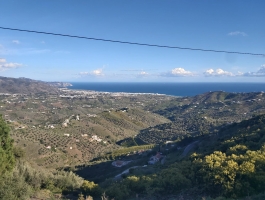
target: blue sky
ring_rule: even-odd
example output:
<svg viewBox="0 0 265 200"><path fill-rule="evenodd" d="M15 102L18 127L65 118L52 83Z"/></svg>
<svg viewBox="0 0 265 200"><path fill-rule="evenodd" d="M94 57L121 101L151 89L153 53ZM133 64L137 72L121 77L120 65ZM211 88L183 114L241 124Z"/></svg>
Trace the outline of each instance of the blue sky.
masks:
<svg viewBox="0 0 265 200"><path fill-rule="evenodd" d="M42 31L97 38L172 46L257 53L265 54L265 0L250 1L242 0L221 1L203 0L174 0L137 0L131 1L127 0L99 0L95 1L85 0L74 1L68 0L9 0L0 2L0 26L4 27ZM46 81L104 82L108 81L123 82L231 82L265 82L265 56L254 56L160 48L121 44L30 33L5 30L0 29L0 76L15 77L24 77Z"/></svg>

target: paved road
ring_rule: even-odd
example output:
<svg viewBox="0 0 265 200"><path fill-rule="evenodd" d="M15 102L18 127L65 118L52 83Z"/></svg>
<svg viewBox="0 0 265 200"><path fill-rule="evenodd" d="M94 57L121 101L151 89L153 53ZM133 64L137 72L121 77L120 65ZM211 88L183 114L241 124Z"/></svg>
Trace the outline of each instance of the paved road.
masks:
<svg viewBox="0 0 265 200"><path fill-rule="evenodd" d="M195 144L199 142L200 141L196 141L192 143L188 145L187 145L182 154L181 157L185 157L189 152L195 145Z"/></svg>
<svg viewBox="0 0 265 200"><path fill-rule="evenodd" d="M200 141L196 141L194 142L193 142L185 147L185 148L181 156L181 157L185 157L195 145L195 144L199 142ZM141 166L135 166L131 167L127 169L121 173L115 176L114 178L115 180L120 179L123 174L128 174L130 169L134 169L139 167ZM164 164L166 157L165 157L161 160L161 164Z"/></svg>
<svg viewBox="0 0 265 200"><path fill-rule="evenodd" d="M132 167L131 167L127 169L121 173L115 176L114 179L120 179L123 174L128 174L130 169L134 169L139 167L141 166L134 166Z"/></svg>

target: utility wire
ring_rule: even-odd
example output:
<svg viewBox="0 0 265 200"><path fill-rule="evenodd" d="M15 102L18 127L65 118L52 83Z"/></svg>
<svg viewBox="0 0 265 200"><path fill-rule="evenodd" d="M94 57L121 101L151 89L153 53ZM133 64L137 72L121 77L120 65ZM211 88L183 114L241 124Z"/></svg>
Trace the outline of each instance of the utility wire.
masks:
<svg viewBox="0 0 265 200"><path fill-rule="evenodd" d="M79 36L64 34L48 32L38 31L21 29L4 27L0 27L0 29L25 32L50 35L68 37L82 39L92 40L108 42L126 44L144 46L155 47L164 48L175 49L186 50L199 51L208 52L223 53L247 55L258 56L265 56L265 54L260 53L240 52L235 51L215 50L209 49L193 48L185 47L171 46L163 45L151 44L143 43L131 42L115 40L106 39L96 38L91 37Z"/></svg>

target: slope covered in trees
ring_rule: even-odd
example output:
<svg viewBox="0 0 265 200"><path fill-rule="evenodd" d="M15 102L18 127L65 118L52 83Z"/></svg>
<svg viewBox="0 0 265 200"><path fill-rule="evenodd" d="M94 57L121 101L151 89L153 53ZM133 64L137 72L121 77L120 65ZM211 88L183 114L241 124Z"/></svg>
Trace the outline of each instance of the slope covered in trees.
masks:
<svg viewBox="0 0 265 200"><path fill-rule="evenodd" d="M50 171L40 168L35 169L28 163L23 159L23 151L17 147L13 147L13 142L9 135L9 128L0 115L0 118L0 175L0 200L25 200L30 199L31 196L39 197L47 199L53 199L55 193L70 193L75 191L79 189L83 183L83 179L77 176L73 172L55 171Z"/></svg>
<svg viewBox="0 0 265 200"><path fill-rule="evenodd" d="M137 170L130 170L130 174L119 181L109 179L103 182L95 184L89 181L85 181L71 172L55 171L48 171L40 168L36 169L32 168L27 162L23 161L23 155L17 150L13 151L12 142L9 137L7 125L2 121L0 125L1 131L2 141L10 141L10 147L8 153L12 158L16 157L16 163L15 168L13 162L1 176L0 199L27 199L31 196L39 197L48 199L53 198L55 193L70 193L75 192L86 196L91 195L96 199L100 197L104 191L109 198L122 199L133 199L136 195L140 198L150 199L168 199L170 198L199 199L203 198L212 199L218 198L243 199L248 196L253 199L261 199L265 197L263 194L265 187L264 183L265 179L265 115L259 115L248 120L232 124L223 128L217 133L194 137L190 141L198 141L196 147L189 155L182 157L180 153L171 152L167 154L167 161L164 165L157 163L153 168L153 172L147 169L145 172ZM180 146L186 142L180 141L176 144Z"/></svg>
<svg viewBox="0 0 265 200"><path fill-rule="evenodd" d="M15 162L15 160L13 152L13 142L9 135L9 128L4 121L1 115L0 116L0 175L2 175L9 171L11 171L14 166Z"/></svg>
<svg viewBox="0 0 265 200"><path fill-rule="evenodd" d="M96 200L105 191L110 198L121 199L133 199L137 194L139 198L154 199L163 199L175 198L194 199L203 197L216 198L220 196L228 198L245 198L245 196L262 195L264 188L264 120L265 102L264 93L242 93L210 92L193 97L181 98L163 96L141 95L124 95L96 93L89 93L82 91L61 90L61 95L52 95L44 93L25 95L11 95L1 94L0 99L0 110L11 129L11 135L14 140L14 147L4 120L0 120L0 169L1 179L0 198L5 199L27 199L31 196L46 199L53 198L55 194L76 193L76 197L82 190L83 196L92 195ZM77 165L84 169L84 177L91 181L86 181L72 173L55 170L54 167L65 167L73 171ZM165 162L146 167L149 158L157 153L161 150L166 157ZM118 168L111 165L113 159L131 161L128 165ZM127 169L129 175L123 174L118 182L114 177ZM191 144L196 144L186 151L185 147ZM21 79L21 83L28 81ZM43 167L50 167L49 171ZM252 118L253 114L259 116Z"/></svg>
<svg viewBox="0 0 265 200"><path fill-rule="evenodd" d="M161 105L155 106L150 105L146 107L153 112L168 118L171 122L163 124L160 124L156 126L141 130L137 137L139 139L146 143L155 143L164 142L168 140L173 140L180 139L186 136L192 136L205 135L214 132L218 132L223 126L251 118L253 114L261 114L265 112L265 102L264 93L260 92L244 93L230 93L219 91L214 92L209 92L192 97L182 98L178 98L163 102Z"/></svg>
<svg viewBox="0 0 265 200"><path fill-rule="evenodd" d="M111 197L115 197L115 199L125 199L136 195L136 194L154 199L165 199L169 198L168 194L179 196L181 193L187 199L200 199L203 197L210 197L215 198L219 197L235 199L243 198L249 196L253 199L261 199L265 197L261 194L265 191L265 142L265 115L260 115L248 120L246 120L239 123L235 123L224 128L217 134L213 134L197 137L193 140L199 141L195 150L191 155L184 158L180 156L177 162L169 163L162 165L157 165L158 173L148 175L133 173L119 182L115 182L107 187L107 194ZM168 157L174 156L168 153Z"/></svg>

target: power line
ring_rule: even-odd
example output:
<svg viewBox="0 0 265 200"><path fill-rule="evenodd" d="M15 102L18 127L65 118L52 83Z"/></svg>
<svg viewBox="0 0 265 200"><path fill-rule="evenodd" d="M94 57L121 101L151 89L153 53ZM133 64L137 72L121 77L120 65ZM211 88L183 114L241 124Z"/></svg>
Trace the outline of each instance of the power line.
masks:
<svg viewBox="0 0 265 200"><path fill-rule="evenodd" d="M258 56L265 56L265 54L259 53L241 52L235 51L215 50L211 49L193 48L185 47L171 46L163 45L151 44L143 43L131 42L115 40L105 39L89 37L72 35L56 33L39 31L29 30L13 28L4 27L0 27L0 29L25 32L50 35L68 37L82 39L92 40L108 42L125 44L134 45L144 46L155 47L163 48L176 49L184 50L199 51L208 52L223 53L247 55Z"/></svg>

